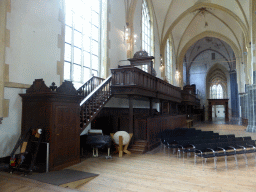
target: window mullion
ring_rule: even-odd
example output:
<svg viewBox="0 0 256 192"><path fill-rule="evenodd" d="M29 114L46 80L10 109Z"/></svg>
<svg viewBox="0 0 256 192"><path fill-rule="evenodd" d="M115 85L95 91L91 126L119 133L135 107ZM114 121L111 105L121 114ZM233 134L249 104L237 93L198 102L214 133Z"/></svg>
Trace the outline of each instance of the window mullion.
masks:
<svg viewBox="0 0 256 192"><path fill-rule="evenodd" d="M69 0L65 0L66 18L65 24L70 26L69 35L71 39L66 42L65 40L65 44L70 44L70 49L67 45L67 54L71 54L66 56L70 63L70 67L66 68L66 72L63 73L69 75L64 79L68 79L77 83L82 83L86 81L88 77L92 75L92 74L99 75L100 73L102 58L100 58L104 55L100 51L105 49L101 43L101 38L105 38L102 29L106 25L102 26L101 20L103 20L102 12L104 8L101 0L97 1L87 2L82 0L74 1ZM86 11L80 11L85 7ZM81 40L84 43L80 43ZM104 0L104 5L106 3ZM82 4L75 4L80 3ZM70 74L67 73L70 72Z"/></svg>
<svg viewBox="0 0 256 192"><path fill-rule="evenodd" d="M85 82L84 71L84 43L81 43L81 81L82 83ZM82 37L81 41L84 42L84 17L81 16L81 17L83 21L82 25L82 29L81 34L82 32Z"/></svg>
<svg viewBox="0 0 256 192"><path fill-rule="evenodd" d="M101 64L100 66L102 55L101 43L102 35L102 27L103 29L102 25L102 21L101 23L102 19L102 14L99 14L99 21L98 19L99 24L98 37L99 35L98 44L98 70L97 68L98 72L98 76L100 76L101 72ZM102 5L100 2L100 9L99 7L100 13L104 12L102 10Z"/></svg>
<svg viewBox="0 0 256 192"><path fill-rule="evenodd" d="M90 23L90 42L89 40L90 44L90 49L89 47L90 55L90 76L92 76L92 26L93 28L92 21L92 6L90 11L91 17L91 19L89 23Z"/></svg>
<svg viewBox="0 0 256 192"><path fill-rule="evenodd" d="M70 75L71 77L71 81L75 80L74 79L74 13L72 10L72 31L71 46L71 71Z"/></svg>

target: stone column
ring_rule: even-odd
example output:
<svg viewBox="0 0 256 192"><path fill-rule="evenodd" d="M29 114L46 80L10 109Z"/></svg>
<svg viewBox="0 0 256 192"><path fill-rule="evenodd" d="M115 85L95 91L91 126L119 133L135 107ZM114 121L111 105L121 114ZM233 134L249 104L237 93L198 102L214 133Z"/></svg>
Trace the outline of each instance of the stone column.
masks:
<svg viewBox="0 0 256 192"><path fill-rule="evenodd" d="M245 131L252 132L254 122L253 124L254 119L253 121L253 119L254 105L250 103L253 101L253 94L252 85L248 85L247 87L248 95L248 112L247 110L248 118L248 123L247 130Z"/></svg>
<svg viewBox="0 0 256 192"><path fill-rule="evenodd" d="M232 116L237 117L238 117L239 112L238 105L239 102L238 97L238 90L237 79L237 75L236 71L232 71L231 73L230 71L230 82L231 98L231 102Z"/></svg>

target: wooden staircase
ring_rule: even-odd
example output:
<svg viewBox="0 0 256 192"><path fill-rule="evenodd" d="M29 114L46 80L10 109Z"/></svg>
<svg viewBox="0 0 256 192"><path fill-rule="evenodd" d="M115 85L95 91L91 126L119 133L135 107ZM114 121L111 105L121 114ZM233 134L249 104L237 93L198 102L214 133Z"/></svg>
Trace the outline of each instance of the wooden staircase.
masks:
<svg viewBox="0 0 256 192"><path fill-rule="evenodd" d="M147 150L147 141L145 140L135 140L133 144L132 144L128 150L132 153L137 154L141 154L146 152Z"/></svg>
<svg viewBox="0 0 256 192"><path fill-rule="evenodd" d="M80 88L78 90L81 95L86 97L82 100L80 104L81 108L80 117L80 122L81 132L87 127L98 114L111 97L111 92L110 88L111 84L111 76L105 80L95 77L92 78L87 82ZM94 79L98 80L96 82L92 82L96 80Z"/></svg>

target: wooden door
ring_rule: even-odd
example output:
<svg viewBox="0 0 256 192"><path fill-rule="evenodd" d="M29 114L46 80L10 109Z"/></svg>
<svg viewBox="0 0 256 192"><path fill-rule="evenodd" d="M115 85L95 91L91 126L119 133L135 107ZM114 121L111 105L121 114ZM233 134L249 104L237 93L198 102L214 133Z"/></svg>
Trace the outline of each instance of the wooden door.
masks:
<svg viewBox="0 0 256 192"><path fill-rule="evenodd" d="M54 164L55 170L58 169L58 166L65 166L65 164L70 163L79 159L80 153L80 138L79 115L79 108L71 104L66 104L64 105L56 105L55 108L55 117L53 145L54 154Z"/></svg>
<svg viewBox="0 0 256 192"><path fill-rule="evenodd" d="M134 123L135 123L134 128L134 139L137 140L147 140L147 120L145 119L136 119Z"/></svg>

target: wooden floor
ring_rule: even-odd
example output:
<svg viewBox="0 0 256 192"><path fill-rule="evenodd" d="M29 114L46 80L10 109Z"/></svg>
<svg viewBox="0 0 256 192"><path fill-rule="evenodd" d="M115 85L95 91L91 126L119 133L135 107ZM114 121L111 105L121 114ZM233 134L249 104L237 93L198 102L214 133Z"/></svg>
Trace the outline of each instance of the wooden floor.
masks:
<svg viewBox="0 0 256 192"><path fill-rule="evenodd" d="M193 162L193 157L186 159L184 164L182 158L178 158L174 155L163 150L160 147L148 153L141 155L124 155L122 159L116 155L111 159L107 159L103 156L96 158L88 158L76 165L69 168L72 169L84 171L99 174L99 176L77 189L83 191L97 192L102 191L123 191L150 191L154 192L159 191L163 192L166 191L215 191L236 191L243 192L256 191L256 164L253 154L248 155L249 164L246 166L243 156L239 156L238 161L238 167L235 166L235 162L233 157L228 157L228 169L225 168L224 159L218 158L217 166L217 170L214 169L213 160L208 160L206 166L202 167L201 160L195 166ZM68 189L60 188L48 188L52 186L39 184L34 181L11 178L11 176L5 173L0 173L0 191L16 191L20 192L27 191L68 191ZM227 125L201 124L194 126L198 129L205 130L212 130L221 134L234 134L237 136L250 136L256 140L256 133L251 133L245 132L245 127L234 125Z"/></svg>

